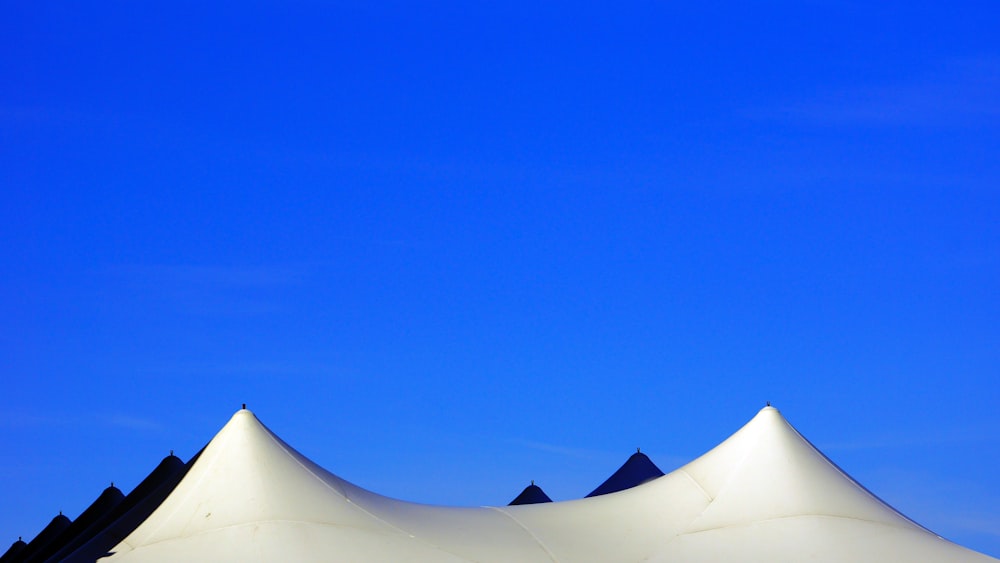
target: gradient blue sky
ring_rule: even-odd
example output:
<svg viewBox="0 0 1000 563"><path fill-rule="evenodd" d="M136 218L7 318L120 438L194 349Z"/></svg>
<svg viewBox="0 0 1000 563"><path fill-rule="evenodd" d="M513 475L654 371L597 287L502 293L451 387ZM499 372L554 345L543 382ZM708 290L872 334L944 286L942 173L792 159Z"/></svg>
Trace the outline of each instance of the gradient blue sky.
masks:
<svg viewBox="0 0 1000 563"><path fill-rule="evenodd" d="M123 1L97 4L6 2L0 10L0 371L0 542L33 537L60 509L75 518L111 480L128 491L172 448L186 460L208 441L243 401L288 442L336 474L384 494L425 503L506 504L533 478L556 500L583 497L640 446L666 472L701 454L736 430L770 399L804 435L871 490L928 528L972 548L1000 556L1000 38L1000 9L993 3L788 2L687 4L641 3L466 3L172 2L165 6Z"/></svg>

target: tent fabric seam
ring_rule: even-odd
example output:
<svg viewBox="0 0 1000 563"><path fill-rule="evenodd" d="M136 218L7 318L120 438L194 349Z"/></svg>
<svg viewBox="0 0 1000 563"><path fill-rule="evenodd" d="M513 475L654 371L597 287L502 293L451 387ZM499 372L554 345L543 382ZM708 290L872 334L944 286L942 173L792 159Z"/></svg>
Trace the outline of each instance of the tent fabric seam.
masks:
<svg viewBox="0 0 1000 563"><path fill-rule="evenodd" d="M714 501L714 499L698 480L694 478L691 474L682 467L675 470L677 472L687 477L705 496L709 505Z"/></svg>
<svg viewBox="0 0 1000 563"><path fill-rule="evenodd" d="M553 563L559 563L558 558L548 548L530 529L514 516L500 507L484 507L497 511L510 519L526 532L545 553Z"/></svg>
<svg viewBox="0 0 1000 563"><path fill-rule="evenodd" d="M735 523L708 528L690 531L681 532L675 536L693 535L706 532L731 528L745 527L770 522L798 518L824 518L854 521L880 525L891 528L902 530L912 530L911 528L881 521L842 515L813 513L800 513L774 517L751 521ZM940 539L944 539L939 536L935 536Z"/></svg>

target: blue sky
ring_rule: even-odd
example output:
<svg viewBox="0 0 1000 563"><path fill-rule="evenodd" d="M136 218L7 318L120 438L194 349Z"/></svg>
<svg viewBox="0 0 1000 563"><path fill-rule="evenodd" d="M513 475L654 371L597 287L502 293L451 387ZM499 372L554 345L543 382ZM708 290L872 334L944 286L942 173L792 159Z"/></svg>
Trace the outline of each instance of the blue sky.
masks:
<svg viewBox="0 0 1000 563"><path fill-rule="evenodd" d="M1000 557L1000 382L1000 12L989 3L716 3L700 6L653 3L424 3L103 3L91 6L10 2L0 16L0 314L0 452L0 541L33 537L59 509L74 517L112 480L128 492L170 449L190 458L244 401L280 436L328 469L376 492L423 502L471 505L507 503L533 478L556 500L582 497L611 474L639 445L666 472L714 447L771 400L801 432L868 488L937 534Z"/></svg>

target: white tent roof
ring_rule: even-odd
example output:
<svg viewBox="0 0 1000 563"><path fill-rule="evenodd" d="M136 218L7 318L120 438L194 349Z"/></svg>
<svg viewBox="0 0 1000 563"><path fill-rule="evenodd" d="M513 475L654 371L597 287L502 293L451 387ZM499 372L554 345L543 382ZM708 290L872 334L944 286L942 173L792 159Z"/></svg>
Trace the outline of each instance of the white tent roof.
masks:
<svg viewBox="0 0 1000 563"><path fill-rule="evenodd" d="M504 507L459 508L422 505L387 498L352 485L314 464L275 436L248 410L238 411L206 448L178 487L142 525L112 551L111 562L239 561L389 561L604 562L652 561L667 562L768 561L864 562L907 561L962 563L996 560L944 540L896 512L842 472L788 424L777 410L767 406L730 438L686 466L640 486L617 493L572 501Z"/></svg>

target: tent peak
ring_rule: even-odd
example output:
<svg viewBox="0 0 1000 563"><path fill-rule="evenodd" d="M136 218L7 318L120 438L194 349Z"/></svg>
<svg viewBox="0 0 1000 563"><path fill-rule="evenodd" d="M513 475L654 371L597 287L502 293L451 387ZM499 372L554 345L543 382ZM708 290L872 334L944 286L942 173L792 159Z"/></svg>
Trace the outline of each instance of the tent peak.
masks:
<svg viewBox="0 0 1000 563"><path fill-rule="evenodd" d="M252 411L248 409L244 407L240 409L233 415L233 419L240 416L249 416L255 418L257 418Z"/></svg>

